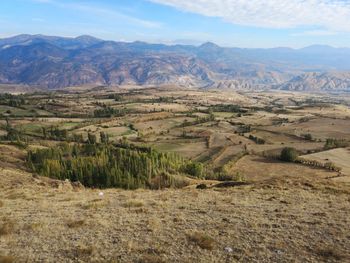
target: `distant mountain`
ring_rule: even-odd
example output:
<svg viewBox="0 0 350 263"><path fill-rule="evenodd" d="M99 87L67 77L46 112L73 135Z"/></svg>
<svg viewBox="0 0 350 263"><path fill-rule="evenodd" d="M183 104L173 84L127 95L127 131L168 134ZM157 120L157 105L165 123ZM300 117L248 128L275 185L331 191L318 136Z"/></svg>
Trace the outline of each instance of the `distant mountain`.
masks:
<svg viewBox="0 0 350 263"><path fill-rule="evenodd" d="M4 39L0 39L0 49L5 48L5 49L12 46L27 46L38 43L43 43L43 42L52 44L62 48L69 49L76 49L83 48L102 42L102 40L86 35L80 36L76 38L60 37L53 36L37 35L33 35L24 34Z"/></svg>
<svg viewBox="0 0 350 263"><path fill-rule="evenodd" d="M172 84L194 87L236 89L275 88L297 90L313 90L308 85L312 85L322 90L332 90L337 89L348 90L348 73L339 73L336 78L332 72L350 72L350 49L325 46L312 46L301 49L282 48L261 49L224 48L209 42L199 46L151 44L139 41L131 43L108 41L101 40L90 36L82 36L74 38L38 35L21 35L0 40L0 83L7 84L21 84L47 88L60 88L68 86L76 86L88 84L109 86L126 84L149 85ZM311 72L315 72L318 77L314 77ZM334 88L326 88L331 86L334 81Z"/></svg>
<svg viewBox="0 0 350 263"><path fill-rule="evenodd" d="M285 90L300 91L350 91L350 72L329 72L325 73L307 73L293 78L289 81L279 86L279 89Z"/></svg>

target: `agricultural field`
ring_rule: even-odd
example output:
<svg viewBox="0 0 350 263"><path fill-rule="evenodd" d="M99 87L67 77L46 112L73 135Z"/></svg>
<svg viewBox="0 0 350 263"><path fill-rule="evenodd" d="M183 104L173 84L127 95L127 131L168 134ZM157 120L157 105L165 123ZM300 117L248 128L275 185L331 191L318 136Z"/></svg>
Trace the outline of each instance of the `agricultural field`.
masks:
<svg viewBox="0 0 350 263"><path fill-rule="evenodd" d="M324 151L312 154L301 156L301 158L303 158L307 160L314 160L323 163L331 162L335 164L336 166L341 168L341 171L344 176L340 178L336 178L336 180L340 180L344 181L345 180L349 182L350 180L350 148L336 148L338 149L327 150L329 151Z"/></svg>
<svg viewBox="0 0 350 263"><path fill-rule="evenodd" d="M0 94L0 170L0 262L181 262L345 262L350 259L348 221L350 182L350 94L340 96L289 92L240 92L183 89L167 86L158 88L129 86L114 88L68 88L58 91L9 94ZM50 240L50 247L42 245L43 240ZM288 152L288 159L282 154Z"/></svg>
<svg viewBox="0 0 350 263"><path fill-rule="evenodd" d="M327 155L323 148L328 138L350 141L350 126L349 95L344 95L341 100L336 96L325 96L317 94L310 97L306 94L287 92L251 92L204 91L183 89L174 91L174 87L150 88L124 87L117 89L93 88L81 89L75 88L58 91L27 93L22 95L4 96L0 102L0 113L2 117L0 129L1 134L5 138L9 127L17 132L17 136L23 137L28 145L35 144L40 140L42 144L63 141L73 142L78 139L87 140L89 134L95 136L98 143L101 133L107 134L110 142L115 143L122 141L138 146L149 146L162 152L172 152L219 170L241 156L250 155L250 161L262 158L268 160L272 158L278 163L277 157L285 146L295 148L301 155L320 156ZM240 162L236 162L235 169L228 169L229 173L238 169ZM349 156L340 156L345 160ZM275 169L278 165L273 165L271 169ZM302 164L295 164L296 168ZM262 164L258 161L257 166ZM341 165L346 171L346 167Z"/></svg>

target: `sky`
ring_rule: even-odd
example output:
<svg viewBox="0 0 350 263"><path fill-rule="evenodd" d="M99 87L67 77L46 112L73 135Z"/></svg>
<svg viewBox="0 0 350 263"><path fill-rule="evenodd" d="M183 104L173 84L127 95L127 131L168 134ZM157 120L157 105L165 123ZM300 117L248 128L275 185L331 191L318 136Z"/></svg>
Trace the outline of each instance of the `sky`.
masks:
<svg viewBox="0 0 350 263"><path fill-rule="evenodd" d="M339 47L350 47L350 0L70 0L0 0L0 39L19 34L40 34L75 37L81 35L91 35L105 40L126 41L144 41L154 43L177 44L189 44L198 45L208 41L216 43L222 46L252 48L289 47L299 48L315 44Z"/></svg>

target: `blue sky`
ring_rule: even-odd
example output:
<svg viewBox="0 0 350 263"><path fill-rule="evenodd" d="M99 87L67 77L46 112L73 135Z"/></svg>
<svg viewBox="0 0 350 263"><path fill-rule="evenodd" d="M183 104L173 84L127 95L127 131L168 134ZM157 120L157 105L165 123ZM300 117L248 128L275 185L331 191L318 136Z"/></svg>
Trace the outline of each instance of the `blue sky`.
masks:
<svg viewBox="0 0 350 263"><path fill-rule="evenodd" d="M276 47L281 46L302 47L314 44L324 44L339 47L350 47L350 1L343 0L214 0L78 0L0 0L0 37L7 37L22 33L67 36L76 36L86 34L109 40L126 41L140 40L150 42L196 44L211 41L223 46L250 47Z"/></svg>

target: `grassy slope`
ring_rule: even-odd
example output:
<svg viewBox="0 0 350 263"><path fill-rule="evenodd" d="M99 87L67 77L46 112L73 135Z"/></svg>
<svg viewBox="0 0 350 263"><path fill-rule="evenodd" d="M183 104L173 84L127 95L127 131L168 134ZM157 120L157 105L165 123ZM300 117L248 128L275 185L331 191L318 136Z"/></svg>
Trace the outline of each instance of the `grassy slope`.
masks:
<svg viewBox="0 0 350 263"><path fill-rule="evenodd" d="M344 262L350 259L349 221L348 212L350 208L349 186L307 177L293 176L272 179L239 188L198 190L193 187L180 190L151 191L147 190L128 191L113 189L104 191L104 197L99 197L99 190L75 189L68 183L57 182L44 178L35 178L30 174L25 172L21 166L15 167L2 163L0 187L0 255L22 262L237 262ZM22 159L21 152L17 152L10 157ZM227 251L228 246L233 251Z"/></svg>

